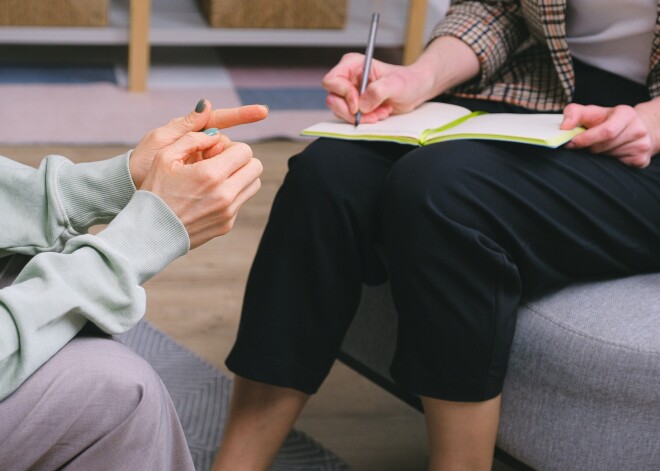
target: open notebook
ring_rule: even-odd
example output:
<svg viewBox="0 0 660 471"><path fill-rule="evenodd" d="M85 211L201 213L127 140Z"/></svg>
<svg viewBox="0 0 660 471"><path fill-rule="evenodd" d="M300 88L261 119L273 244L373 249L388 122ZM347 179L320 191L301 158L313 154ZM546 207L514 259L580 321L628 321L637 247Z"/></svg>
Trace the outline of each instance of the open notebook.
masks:
<svg viewBox="0 0 660 471"><path fill-rule="evenodd" d="M563 118L563 114L535 114L485 113L446 103L428 102L409 113L391 116L379 123L354 125L339 120L319 123L303 130L302 135L354 140L388 141L421 146L443 141L461 139L478 139L497 140L539 145L549 147L557 147L569 141L585 129L559 130Z"/></svg>

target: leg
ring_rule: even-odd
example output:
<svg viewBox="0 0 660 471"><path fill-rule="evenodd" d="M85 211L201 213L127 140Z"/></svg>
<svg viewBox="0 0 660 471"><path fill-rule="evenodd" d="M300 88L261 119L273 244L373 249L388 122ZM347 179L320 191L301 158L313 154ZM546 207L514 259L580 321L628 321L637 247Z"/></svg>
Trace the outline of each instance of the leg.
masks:
<svg viewBox="0 0 660 471"><path fill-rule="evenodd" d="M599 277L614 277L659 270L660 262L656 241L660 238L658 192L660 185L660 160L644 171L628 168L615 160L576 152L472 141L449 143L416 150L395 163L386 184L383 199L384 257L388 265L394 300L400 317L398 347L391 373L401 385L424 398L424 406L434 411L437 401L466 402L466 416L500 396L511 342L515 328L515 314L521 299L575 280ZM481 454L465 440L463 450L448 442L438 419L447 415L436 412L428 415L433 457L445 454L439 450L454 449L458 454ZM496 413L488 413L474 430L480 429L478 442L493 444L497 421ZM477 460L483 464L492 458L492 448Z"/></svg>
<svg viewBox="0 0 660 471"><path fill-rule="evenodd" d="M248 280L237 341L226 364L238 377L228 424L218 456L217 469L246 469L238 459L229 463L229 457L241 457L241 442L270 444L259 452L267 461L274 456L309 395L316 391L332 366L344 335L357 309L362 283L384 281L386 274L373 245L377 232L377 211L382 184L393 161L411 147L405 146L362 143L320 139L291 160L289 173L277 196ZM286 426L274 428L260 426L260 420L268 421L271 415ZM266 462L262 461L249 469L266 469Z"/></svg>
<svg viewBox="0 0 660 471"><path fill-rule="evenodd" d="M256 382L236 376L234 384L230 412L223 437L223 443L216 457L212 470L219 471L263 470L268 468L307 401L309 396L294 389L275 386Z"/></svg>
<svg viewBox="0 0 660 471"><path fill-rule="evenodd" d="M62 469L73 470L104 470L119 469L162 470L194 470L185 438L169 395L160 379L147 362L119 342L106 338L78 336L29 378L19 389L0 403L0 461L5 469L13 471Z"/></svg>
<svg viewBox="0 0 660 471"><path fill-rule="evenodd" d="M499 419L501 395L492 399L481 402L460 402L446 401L430 398L422 398L427 426L430 455L429 460L429 470L434 471L445 471L488 470L492 468L493 456Z"/></svg>

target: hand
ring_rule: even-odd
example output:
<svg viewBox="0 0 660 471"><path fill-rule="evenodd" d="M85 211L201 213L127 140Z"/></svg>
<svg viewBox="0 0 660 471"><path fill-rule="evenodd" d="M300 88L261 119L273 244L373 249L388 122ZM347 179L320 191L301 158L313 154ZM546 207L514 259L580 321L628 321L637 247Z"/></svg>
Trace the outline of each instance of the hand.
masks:
<svg viewBox="0 0 660 471"><path fill-rule="evenodd" d="M352 123L358 110L362 112L361 123L373 123L386 118L390 115L408 112L420 105L425 99L425 95L421 91L422 84L418 82L420 77L414 74L408 67L392 65L374 59L371 66L369 82L364 94L360 97L359 92L364 63L364 55L356 53L349 53L344 55L338 64L326 74L323 80L323 87L329 92L326 101L328 107L339 118Z"/></svg>
<svg viewBox="0 0 660 471"><path fill-rule="evenodd" d="M588 129L574 138L565 147L570 148L587 148L591 153L609 155L619 159L624 163L633 167L643 168L649 165L652 157L657 153L657 140L651 132L654 115L651 108L640 105L633 107L622 105L610 108L591 105L570 104L564 110L564 119L561 125L561 129L572 129L580 124Z"/></svg>
<svg viewBox="0 0 660 471"><path fill-rule="evenodd" d="M257 192L261 185L259 177L263 168L259 160L253 158L252 150L245 144L232 142L219 134L211 135L201 132L189 132L173 143L157 151L150 169L145 179L141 189L155 193L168 205L181 221L189 234L191 248L195 248L216 237L227 233L233 226L240 206Z"/></svg>
<svg viewBox="0 0 660 471"><path fill-rule="evenodd" d="M150 131L144 136L134 150L129 161L129 168L136 188L141 188L156 153L165 147L173 143L190 131L199 131L206 128L217 128L221 129L259 121L267 117L268 113L268 107L261 105L251 105L234 108L212 110L209 100L200 100L197 108L186 116L173 119L165 125Z"/></svg>
<svg viewBox="0 0 660 471"><path fill-rule="evenodd" d="M445 36L434 39L414 63L408 66L392 65L373 59L370 72L369 83L363 95L359 97L359 90L364 64L364 55L354 53L346 54L340 61L323 79L323 86L329 93L326 101L327 105L338 118L352 123L359 108L362 114L361 123L371 123L384 119L390 115L404 113L411 111L423 103L458 85L474 78L479 74L480 66L477 56L467 44L454 37Z"/></svg>

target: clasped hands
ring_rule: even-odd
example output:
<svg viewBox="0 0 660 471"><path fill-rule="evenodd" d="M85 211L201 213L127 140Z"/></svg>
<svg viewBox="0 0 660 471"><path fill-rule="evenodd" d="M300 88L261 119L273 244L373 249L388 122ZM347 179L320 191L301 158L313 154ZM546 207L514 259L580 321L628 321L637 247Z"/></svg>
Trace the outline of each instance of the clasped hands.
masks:
<svg viewBox="0 0 660 471"><path fill-rule="evenodd" d="M152 192L161 198L179 218L188 232L191 248L195 248L216 237L226 233L232 228L240 206L258 191L261 185L260 178L263 168L260 161L254 158L251 148L247 144L233 142L219 132L220 129L258 121L268 117L268 108L260 105L252 105L235 108L212 110L210 102L201 99L196 109L186 116L174 119L165 125L148 132L132 152L129 162L129 169L136 188Z"/></svg>

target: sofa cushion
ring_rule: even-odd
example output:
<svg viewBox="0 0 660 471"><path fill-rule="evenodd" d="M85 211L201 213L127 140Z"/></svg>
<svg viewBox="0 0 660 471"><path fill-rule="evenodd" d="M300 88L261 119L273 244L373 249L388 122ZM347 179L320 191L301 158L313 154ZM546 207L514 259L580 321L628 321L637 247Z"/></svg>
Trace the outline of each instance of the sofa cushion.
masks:
<svg viewBox="0 0 660 471"><path fill-rule="evenodd" d="M498 448L538 470L660 470L660 273L616 280L576 284L524 304L520 309L503 395L502 415L498 437ZM388 372L396 340L396 317L388 285L365 287L360 308L342 346L342 360L414 406L416 401L394 385Z"/></svg>
<svg viewBox="0 0 660 471"><path fill-rule="evenodd" d="M660 273L622 279L574 285L540 299L526 303L520 310L503 396L502 418L498 440L498 446L534 468L546 470L585 470L660 469Z"/></svg>

